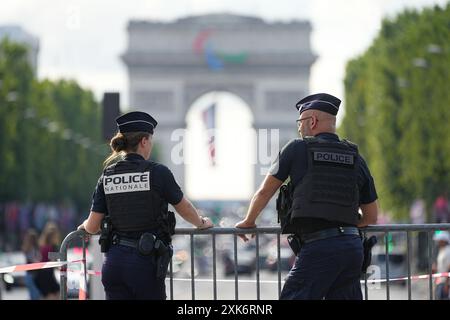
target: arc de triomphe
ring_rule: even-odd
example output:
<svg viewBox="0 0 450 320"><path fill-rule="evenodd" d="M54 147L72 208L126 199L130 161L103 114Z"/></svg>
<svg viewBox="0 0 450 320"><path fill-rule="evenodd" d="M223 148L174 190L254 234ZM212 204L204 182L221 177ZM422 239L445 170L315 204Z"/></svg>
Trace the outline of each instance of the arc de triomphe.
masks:
<svg viewBox="0 0 450 320"><path fill-rule="evenodd" d="M149 112L158 120L157 141L162 141L160 161L170 167L180 185L184 188L184 165L171 163L171 150L179 141L171 141L172 132L179 128L186 128L186 115L193 102L204 94L215 91L226 91L238 96L247 103L253 114L253 128L258 129L279 129L281 147L288 140L296 137L295 118L295 103L308 92L310 69L316 58L311 51L310 44L311 25L307 21L277 22L267 22L259 18L228 14L210 14L183 18L170 22L146 21L130 21L128 25L128 47L122 58L128 68L130 105L132 109ZM255 189L264 178L260 173L261 163L255 164Z"/></svg>

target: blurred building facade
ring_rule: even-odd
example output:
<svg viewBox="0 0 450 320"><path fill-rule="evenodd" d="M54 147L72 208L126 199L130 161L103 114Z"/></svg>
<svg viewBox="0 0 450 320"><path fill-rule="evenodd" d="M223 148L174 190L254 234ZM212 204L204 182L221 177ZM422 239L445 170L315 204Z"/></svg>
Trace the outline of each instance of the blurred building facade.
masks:
<svg viewBox="0 0 450 320"><path fill-rule="evenodd" d="M309 92L310 69L316 58L311 49L310 44L311 25L308 21L276 22L267 22L259 18L229 14L209 14L182 18L172 22L146 21L130 21L128 25L128 47L122 58L128 69L130 105L132 109L146 111L152 114L159 121L157 134L159 141L164 141L160 160L169 165L180 184L184 188L184 164L175 165L170 162L172 149L180 141L171 141L171 133L178 128L186 128L186 115L193 102L206 93L217 91L226 91L238 96L246 102L253 113L253 129L280 129L280 145L296 137L295 115L295 103ZM255 164L255 190L264 177L260 173L260 164Z"/></svg>
<svg viewBox="0 0 450 320"><path fill-rule="evenodd" d="M6 38L14 42L22 44L28 47L28 59L31 66L35 74L37 74L38 61L39 45L39 39L35 36L25 31L21 26L15 25L0 25L0 41Z"/></svg>

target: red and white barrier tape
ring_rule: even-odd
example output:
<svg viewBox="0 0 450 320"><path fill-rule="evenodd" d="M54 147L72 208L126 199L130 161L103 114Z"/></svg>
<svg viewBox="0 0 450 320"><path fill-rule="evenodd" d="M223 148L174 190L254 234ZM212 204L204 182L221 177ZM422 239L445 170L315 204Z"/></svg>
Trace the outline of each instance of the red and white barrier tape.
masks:
<svg viewBox="0 0 450 320"><path fill-rule="evenodd" d="M424 275L410 276L410 280L415 280L428 279L430 275L426 274ZM432 274L432 278L450 277L450 271L445 273L438 273ZM387 279L374 279L368 278L366 283L376 283L387 282ZM103 274L99 271L87 270L87 275L100 276ZM401 281L408 280L408 277L403 277L399 278L390 278L388 282ZM256 283L256 280L246 279L239 279L238 281L241 283ZM192 278L173 278L172 281L192 281ZM216 282L235 282L235 279L216 279ZM266 283L270 284L279 282L276 280L261 280L260 283ZM196 282L212 282L214 279L195 279ZM360 283L365 283L365 280L361 280ZM167 281L171 278L166 278ZM283 279L281 282L285 282ZM70 272L72 270L67 270Z"/></svg>
<svg viewBox="0 0 450 320"><path fill-rule="evenodd" d="M433 278L450 277L450 273L448 272L444 272L446 273L436 273L431 275L432 277ZM428 274L425 275L411 276L410 279L412 280L428 279L431 276ZM388 280L386 279L367 279L368 284L369 283L376 283L387 282ZM399 278L394 278L390 279L389 278L389 282L396 281L401 281L408 280L409 278L407 277L403 277ZM365 283L365 280L361 280L361 283Z"/></svg>
<svg viewBox="0 0 450 320"><path fill-rule="evenodd" d="M57 261L43 262L27 264L17 265L6 267L0 268L0 274L5 273L11 273L20 271L24 271L41 270L43 269L59 267L73 263L77 263L81 262L81 267L79 271L80 276L79 279L79 300L87 300L87 290L86 275L87 275L85 267L85 259L80 260L66 261ZM89 271L88 274L92 274L92 271ZM67 271L72 272L72 269ZM65 272L64 270L60 272Z"/></svg>
<svg viewBox="0 0 450 320"><path fill-rule="evenodd" d="M28 271L42 269L59 267L70 263L77 263L83 261L81 260L76 260L72 261L56 261L42 262L27 264L17 265L6 267L0 268L0 274L5 273L10 273L20 271Z"/></svg>
<svg viewBox="0 0 450 320"><path fill-rule="evenodd" d="M101 271L88 270L87 273L88 275L101 276L102 272L101 274Z"/></svg>
<svg viewBox="0 0 450 320"><path fill-rule="evenodd" d="M28 271L42 269L59 267L68 264L84 262L82 258L81 260L65 261L54 261L17 265L0 268L0 274L5 273L10 273L20 271ZM93 270L86 270L84 263L81 263L81 267L78 271L67 269L68 272L80 272L80 299L86 299L86 280L85 275L101 276L102 272ZM415 280L427 279L431 276L428 273L423 275L411 276L410 280ZM436 273L431 275L432 278L450 277L450 272L446 272L442 273ZM387 282L387 279L376 279L368 278L366 283L378 283ZM398 278L393 278L389 279L389 282L400 281L404 281L409 279L408 277L402 277ZM189 278L173 278L172 281L193 281ZM216 282L235 282L235 279L217 279ZM242 283L248 282L255 284L256 280L239 279L238 281ZM195 279L196 282L212 282L214 279ZM275 280L263 280L259 283L279 283ZM365 283L365 280L361 280L360 283Z"/></svg>
<svg viewBox="0 0 450 320"><path fill-rule="evenodd" d="M450 272L440 273L432 274L432 278L450 277ZM387 282L387 279L368 279L367 282L368 284L372 283L376 283ZM411 280L417 280L430 278L428 274L425 275L411 276ZM276 280L262 280L258 283L265 284L276 284L279 282ZM256 283L256 280L248 279L239 279L238 282L241 283ZM191 282L193 280L190 278L173 278L172 281L187 281ZM402 277L400 278L395 278L389 279L389 282L396 281L408 280L408 277ZM217 279L216 282L230 282L234 283L236 279ZM197 279L196 277L195 282L213 282L213 279ZM365 283L365 280L361 280L360 283ZM280 281L283 283L286 281L282 280ZM165 279L169 280L170 278Z"/></svg>
<svg viewBox="0 0 450 320"><path fill-rule="evenodd" d="M100 276L101 276L102 272L101 271L87 270L86 273L87 275ZM77 270L73 270L69 269L66 271L71 272L78 273L81 271Z"/></svg>

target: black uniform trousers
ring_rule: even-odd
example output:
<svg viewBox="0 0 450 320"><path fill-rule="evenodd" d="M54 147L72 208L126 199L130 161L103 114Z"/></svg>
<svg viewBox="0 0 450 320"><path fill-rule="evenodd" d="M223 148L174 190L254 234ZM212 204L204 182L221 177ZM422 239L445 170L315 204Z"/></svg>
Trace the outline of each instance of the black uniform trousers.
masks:
<svg viewBox="0 0 450 320"><path fill-rule="evenodd" d="M112 245L106 254L102 269L102 281L105 291L107 300L166 300L165 279L159 279L156 276L156 259L154 255L144 256L139 253L135 248L119 245Z"/></svg>
<svg viewBox="0 0 450 320"><path fill-rule="evenodd" d="M361 238L357 235L339 235L341 236L332 237L307 243L303 245L300 252L296 258L294 265L287 276L286 281L279 299L286 300L296 299L303 300L320 300L324 299L335 300L362 300L362 294L360 282L360 278L363 259L363 250Z"/></svg>

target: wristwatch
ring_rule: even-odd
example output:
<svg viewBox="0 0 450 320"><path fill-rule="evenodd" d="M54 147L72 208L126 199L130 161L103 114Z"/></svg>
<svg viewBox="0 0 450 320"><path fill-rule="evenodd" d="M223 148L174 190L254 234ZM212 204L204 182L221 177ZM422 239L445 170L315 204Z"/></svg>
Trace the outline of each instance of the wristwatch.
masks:
<svg viewBox="0 0 450 320"><path fill-rule="evenodd" d="M206 221L204 217L200 216L202 223L199 227L198 225L197 228L201 228L203 225L204 227L204 225Z"/></svg>

